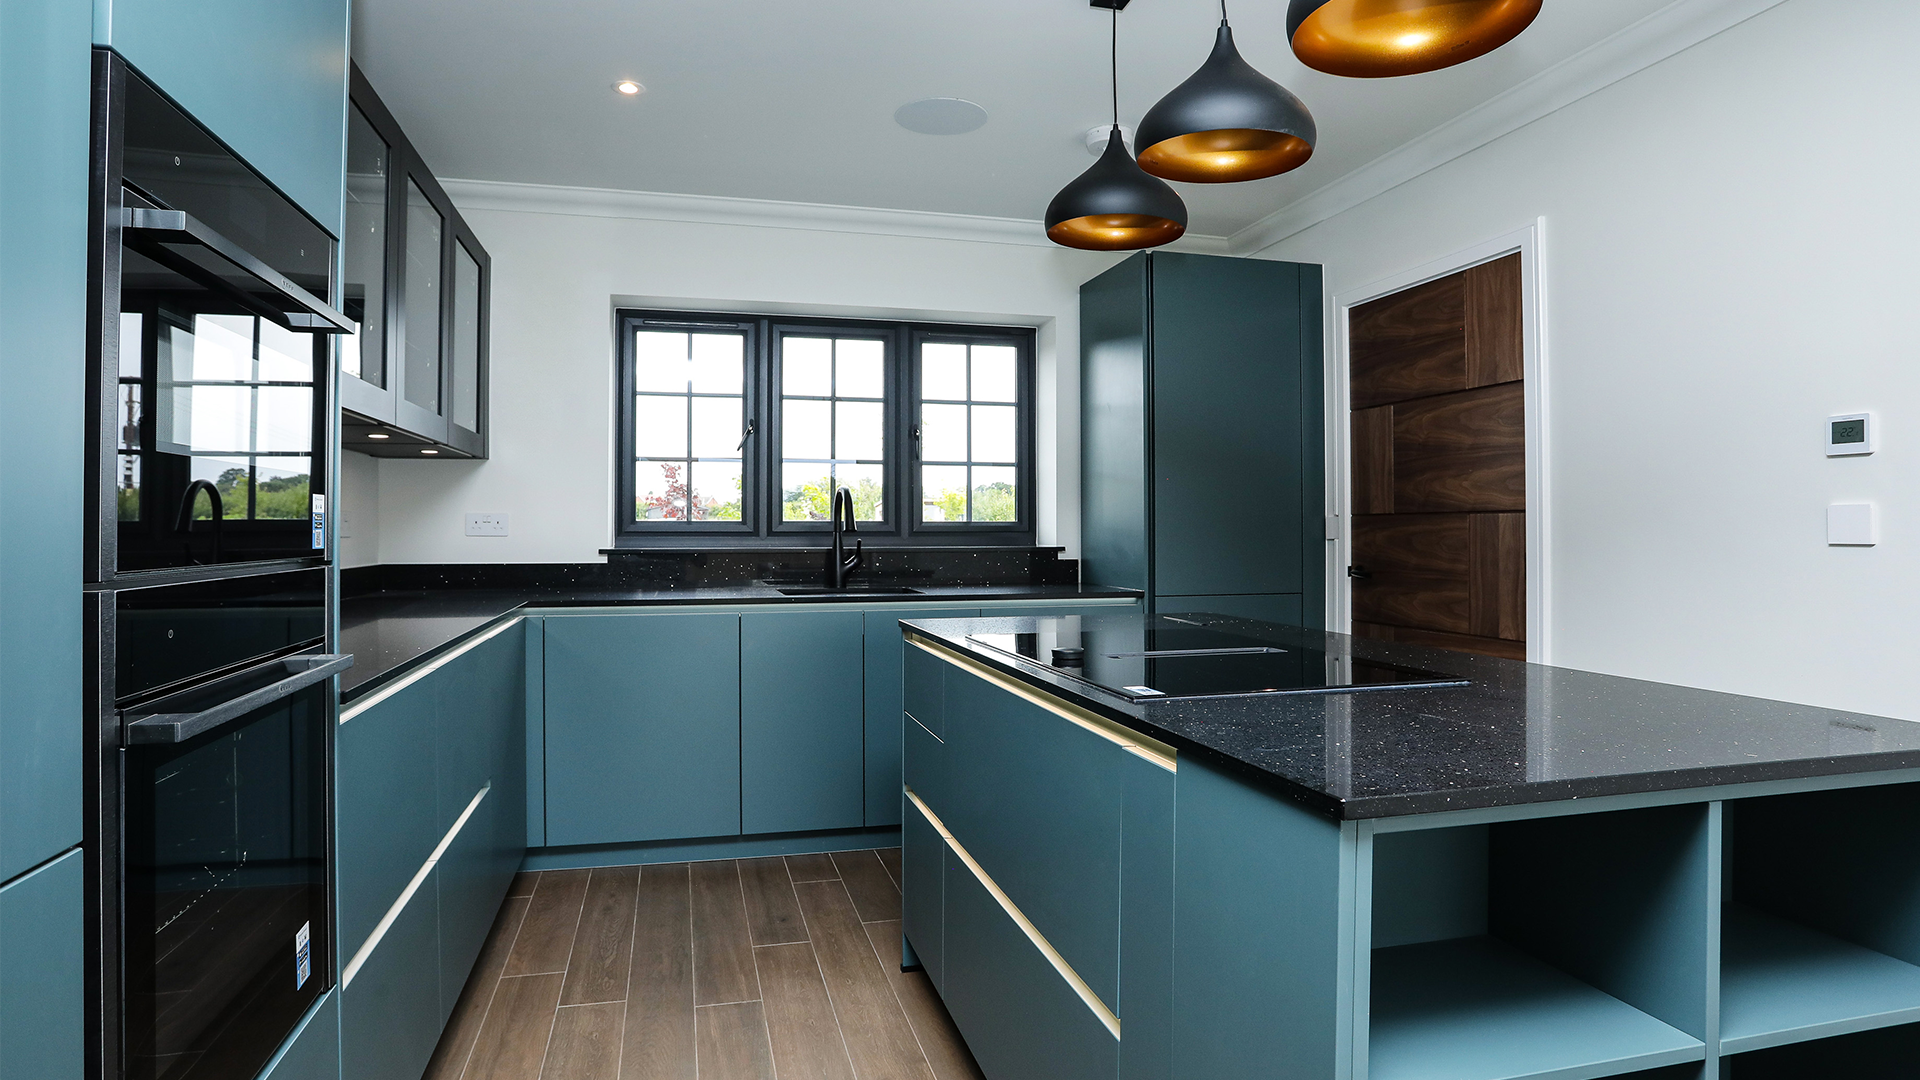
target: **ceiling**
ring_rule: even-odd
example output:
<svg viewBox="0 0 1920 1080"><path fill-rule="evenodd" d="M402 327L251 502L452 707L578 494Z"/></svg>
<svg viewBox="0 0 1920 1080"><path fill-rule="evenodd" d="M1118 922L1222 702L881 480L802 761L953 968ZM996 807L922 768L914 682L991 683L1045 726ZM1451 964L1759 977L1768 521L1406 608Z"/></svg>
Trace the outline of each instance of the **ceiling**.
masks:
<svg viewBox="0 0 1920 1080"><path fill-rule="evenodd" d="M813 0L566 0L557 4L516 0L357 0L352 52L436 174L442 177L1038 219L1055 191L1092 163L1081 136L1108 119L1107 12L1077 0ZM1320 139L1312 161L1291 174L1241 185L1181 186L1197 235L1228 236L1657 11L1674 0L1549 0L1533 27L1494 54L1442 72L1390 80L1347 80L1305 69L1286 48L1284 0L1243 1L1232 9L1237 40L1247 60L1303 98L1316 117ZM1121 120L1129 125L1205 59L1218 18L1217 0L1136 0L1120 16ZM981 129L958 137L912 134L893 123L899 105L937 95L972 99L991 114ZM640 80L647 92L628 99L611 88L622 77Z"/></svg>

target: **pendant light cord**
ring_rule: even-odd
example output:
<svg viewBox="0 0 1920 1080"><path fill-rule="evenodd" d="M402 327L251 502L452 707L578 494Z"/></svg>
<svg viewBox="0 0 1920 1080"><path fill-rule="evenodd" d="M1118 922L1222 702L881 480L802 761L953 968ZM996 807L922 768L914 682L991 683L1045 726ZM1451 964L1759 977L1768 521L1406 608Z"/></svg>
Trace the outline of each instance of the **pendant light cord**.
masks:
<svg viewBox="0 0 1920 1080"><path fill-rule="evenodd" d="M1118 113L1117 64L1117 29L1118 7L1110 8L1112 16L1111 45L1111 82L1113 125L1115 129L1119 127Z"/></svg>
<svg viewBox="0 0 1920 1080"><path fill-rule="evenodd" d="M1220 8L1221 6L1222 24L1224 25L1228 23L1227 5L1226 0L1221 0Z"/></svg>

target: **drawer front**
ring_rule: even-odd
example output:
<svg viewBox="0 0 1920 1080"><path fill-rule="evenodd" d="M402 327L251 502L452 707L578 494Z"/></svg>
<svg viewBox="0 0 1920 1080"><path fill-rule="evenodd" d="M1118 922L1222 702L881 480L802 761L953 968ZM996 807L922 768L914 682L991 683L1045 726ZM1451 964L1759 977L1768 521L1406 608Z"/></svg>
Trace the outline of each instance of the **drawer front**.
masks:
<svg viewBox="0 0 1920 1080"><path fill-rule="evenodd" d="M359 1080L419 1080L438 1041L443 1022L438 955L437 872L429 874L371 953L338 992L341 1000L341 1059L344 1076Z"/></svg>
<svg viewBox="0 0 1920 1080"><path fill-rule="evenodd" d="M80 1080L85 1072L85 1039L86 995L83 988L85 925L85 889L82 853L75 851L0 888L0 1077L31 1077L37 1080Z"/></svg>
<svg viewBox="0 0 1920 1080"><path fill-rule="evenodd" d="M269 1064L258 1080L341 1080L339 1001L337 992L329 991L315 1006L276 1059Z"/></svg>
<svg viewBox="0 0 1920 1080"><path fill-rule="evenodd" d="M440 1004L443 1022L452 1010L472 970L525 852L523 847L510 840L502 841L502 818L512 820L517 809L500 799L500 786L496 785L474 807L473 812L435 865L440 940L438 958Z"/></svg>
<svg viewBox="0 0 1920 1080"><path fill-rule="evenodd" d="M950 666L947 662L919 647L907 646L903 648L904 658L903 668L904 680L903 703L905 712L912 716L936 736L944 738L944 682L947 670Z"/></svg>
<svg viewBox="0 0 1920 1080"><path fill-rule="evenodd" d="M865 685L865 823L869 828L900 823L901 751L901 728L897 721L905 707L904 672L912 662L907 654L923 652L906 646L899 623L902 619L964 618L978 615L977 607L870 610L864 613Z"/></svg>
<svg viewBox="0 0 1920 1080"><path fill-rule="evenodd" d="M436 769L439 678L437 672L370 707L339 726L336 737L337 945L342 965L357 951L430 856L447 829L438 820Z"/></svg>
<svg viewBox="0 0 1920 1080"><path fill-rule="evenodd" d="M917 808L908 802L902 828L902 899L903 933L936 990L944 991L944 882L946 851L945 841Z"/></svg>
<svg viewBox="0 0 1920 1080"><path fill-rule="evenodd" d="M1037 926L1111 1010L1117 1006L1121 821L1124 749L1100 735L956 667L946 673L945 789L939 802L928 802L950 832Z"/></svg>
<svg viewBox="0 0 1920 1080"><path fill-rule="evenodd" d="M1115 1080L1120 1042L966 865L948 851L945 879L946 923L943 999L984 1074L994 1080Z"/></svg>

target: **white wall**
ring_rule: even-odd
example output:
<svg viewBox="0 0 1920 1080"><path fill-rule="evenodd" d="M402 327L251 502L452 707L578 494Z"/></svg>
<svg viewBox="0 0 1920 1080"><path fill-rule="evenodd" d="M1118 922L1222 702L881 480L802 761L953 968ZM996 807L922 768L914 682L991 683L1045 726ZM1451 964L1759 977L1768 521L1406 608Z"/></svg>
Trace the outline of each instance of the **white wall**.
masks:
<svg viewBox="0 0 1920 1080"><path fill-rule="evenodd" d="M1920 5L1908 0L1794 0L1263 252L1266 257L1326 263L1331 293L1350 291L1544 219L1550 442L1552 663L1920 720L1920 507L1920 268L1919 130L1920 74L1910 44L1920 38ZM1821 448L1825 416L1874 409L1882 422L1881 452L1868 459L1826 459ZM1824 512L1831 501L1877 502L1882 535L1878 548L1828 548Z"/></svg>
<svg viewBox="0 0 1920 1080"><path fill-rule="evenodd" d="M493 259L491 460L484 462L382 460L376 469L343 467L343 506L356 532L343 546L343 562L594 562L613 539L613 311L618 306L678 306L707 310L811 312L835 315L1003 323L1038 327L1037 496L1040 541L1078 551L1078 286L1116 261L1114 256L1012 244L485 209L462 210ZM510 535L504 539L463 536L467 511L509 514Z"/></svg>

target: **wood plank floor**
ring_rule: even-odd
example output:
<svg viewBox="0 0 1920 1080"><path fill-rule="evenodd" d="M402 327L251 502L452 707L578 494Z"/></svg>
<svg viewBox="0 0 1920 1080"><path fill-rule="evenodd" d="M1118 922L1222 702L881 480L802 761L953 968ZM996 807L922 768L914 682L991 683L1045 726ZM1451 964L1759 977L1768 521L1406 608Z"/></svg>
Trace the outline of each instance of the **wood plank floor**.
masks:
<svg viewBox="0 0 1920 1080"><path fill-rule="evenodd" d="M426 1073L426 1080L983 1080L924 973L900 971L899 850L546 872L517 877Z"/></svg>

